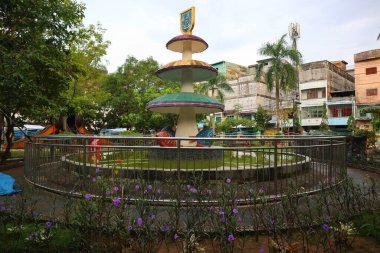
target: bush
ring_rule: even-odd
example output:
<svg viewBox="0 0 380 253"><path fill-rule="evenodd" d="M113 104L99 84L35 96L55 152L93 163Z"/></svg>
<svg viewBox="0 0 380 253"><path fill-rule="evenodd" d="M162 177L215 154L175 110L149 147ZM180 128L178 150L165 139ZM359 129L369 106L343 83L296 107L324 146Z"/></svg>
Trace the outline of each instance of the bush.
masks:
<svg viewBox="0 0 380 253"><path fill-rule="evenodd" d="M365 212L362 214L358 216L353 219L354 224L360 234L364 236L368 236L372 237L378 241L379 243L380 241L380 210L374 210L376 211L371 211Z"/></svg>

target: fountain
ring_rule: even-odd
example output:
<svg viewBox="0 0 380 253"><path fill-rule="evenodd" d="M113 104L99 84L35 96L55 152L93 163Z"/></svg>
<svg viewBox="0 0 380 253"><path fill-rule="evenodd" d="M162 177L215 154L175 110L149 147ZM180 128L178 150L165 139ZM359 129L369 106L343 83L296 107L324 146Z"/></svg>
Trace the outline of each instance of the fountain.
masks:
<svg viewBox="0 0 380 253"><path fill-rule="evenodd" d="M192 54L202 52L208 48L208 44L201 38L192 34L195 18L195 8L193 7L186 10L180 14L180 25L182 34L171 39L166 45L167 49L176 52L182 53L182 60L178 60L167 64L156 72L157 76L164 80L181 81L181 91L178 93L164 95L153 100L147 104L147 108L154 112L179 114L175 137L195 137L198 133L197 125L195 115L201 113L212 113L219 112L224 110L224 105L217 100L207 96L194 93L193 83L210 80L218 75L217 70L207 63L197 60L192 60ZM196 146L196 142L186 141L181 141L182 146Z"/></svg>

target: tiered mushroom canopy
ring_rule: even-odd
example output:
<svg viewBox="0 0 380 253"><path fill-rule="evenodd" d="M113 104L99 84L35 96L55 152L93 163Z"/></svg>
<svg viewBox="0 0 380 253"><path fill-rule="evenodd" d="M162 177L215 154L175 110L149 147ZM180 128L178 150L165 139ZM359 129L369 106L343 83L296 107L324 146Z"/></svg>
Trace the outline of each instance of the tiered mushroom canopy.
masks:
<svg viewBox="0 0 380 253"><path fill-rule="evenodd" d="M147 108L153 111L163 113L172 113L179 114L177 126L176 137L184 137L195 136L198 132L195 116L198 113L212 113L219 112L224 110L224 105L217 100L204 95L194 94L193 82L207 81L217 76L217 70L207 63L197 60L192 60L192 54L202 52L208 48L208 44L200 37L189 34L184 34L172 38L166 45L167 49L176 52L182 53L182 60L175 61L167 64L156 72L157 76L165 80L177 81L181 82L181 92L179 93L165 95L153 100L147 104Z"/></svg>

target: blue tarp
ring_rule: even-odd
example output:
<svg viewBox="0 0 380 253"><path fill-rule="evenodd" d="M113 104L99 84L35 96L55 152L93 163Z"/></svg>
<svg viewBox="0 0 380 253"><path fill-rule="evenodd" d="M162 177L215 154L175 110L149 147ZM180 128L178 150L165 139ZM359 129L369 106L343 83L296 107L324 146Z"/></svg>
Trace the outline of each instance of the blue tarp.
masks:
<svg viewBox="0 0 380 253"><path fill-rule="evenodd" d="M12 177L6 174L2 173L0 173L0 196L2 195L6 195L14 193L21 191L20 190L15 188L15 179Z"/></svg>

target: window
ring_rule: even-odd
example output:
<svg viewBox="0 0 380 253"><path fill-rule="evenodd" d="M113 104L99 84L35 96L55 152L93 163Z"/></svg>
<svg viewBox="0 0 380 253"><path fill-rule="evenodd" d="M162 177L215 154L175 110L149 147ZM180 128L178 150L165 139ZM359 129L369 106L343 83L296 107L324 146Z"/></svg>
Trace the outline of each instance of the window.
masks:
<svg viewBox="0 0 380 253"><path fill-rule="evenodd" d="M352 106L350 105L337 105L339 106L334 106L330 107L330 109L332 117L347 117L352 115Z"/></svg>
<svg viewBox="0 0 380 253"><path fill-rule="evenodd" d="M221 122L221 117L220 116L216 116L215 119L216 122L219 123Z"/></svg>
<svg viewBox="0 0 380 253"><path fill-rule="evenodd" d="M318 93L316 89L310 89L309 91L308 89L307 98L308 99L314 99L318 97Z"/></svg>
<svg viewBox="0 0 380 253"><path fill-rule="evenodd" d="M323 106L315 106L311 107L306 107L302 108L302 117L303 119L314 118L321 118L323 114L324 109Z"/></svg>
<svg viewBox="0 0 380 253"><path fill-rule="evenodd" d="M315 88L313 89L308 89L301 92L301 97L303 100L308 99L316 99L325 98L326 96L326 92L325 88Z"/></svg>
<svg viewBox="0 0 380 253"><path fill-rule="evenodd" d="M369 96L376 96L377 94L377 88L373 88L375 89L367 89L366 91L366 95Z"/></svg>
<svg viewBox="0 0 380 253"><path fill-rule="evenodd" d="M370 68L366 68L366 75L377 74L377 67L372 67Z"/></svg>

